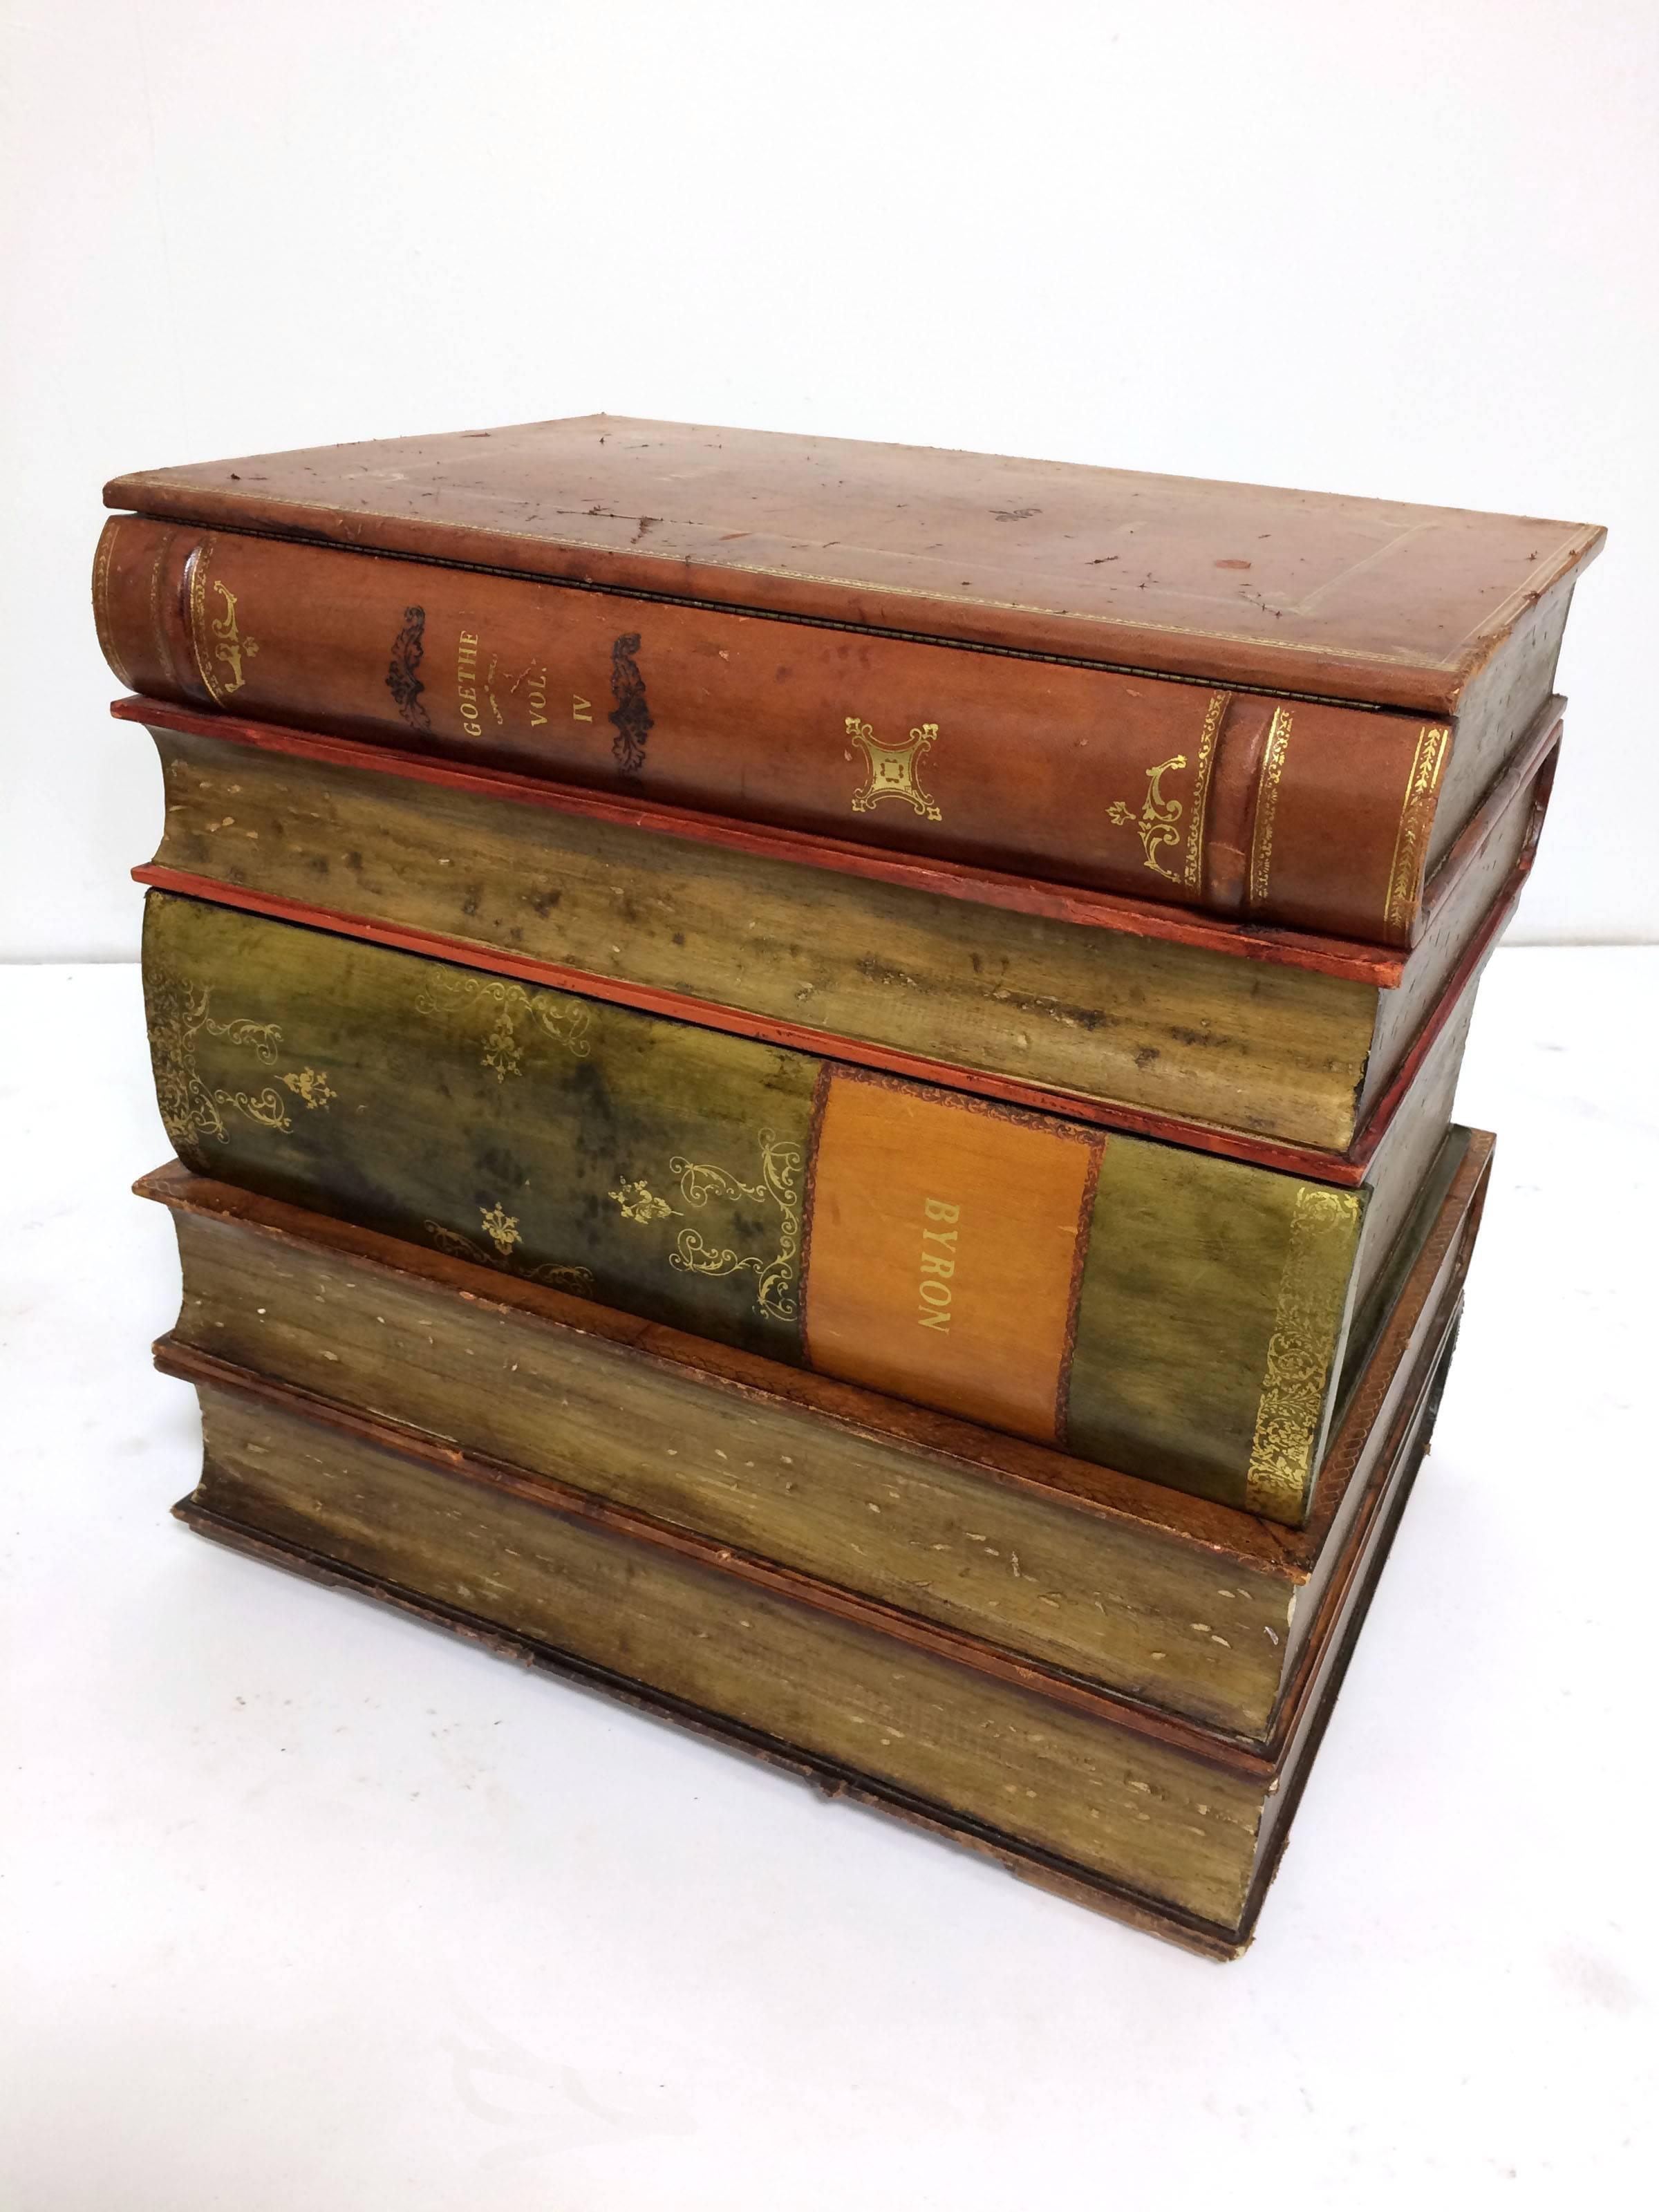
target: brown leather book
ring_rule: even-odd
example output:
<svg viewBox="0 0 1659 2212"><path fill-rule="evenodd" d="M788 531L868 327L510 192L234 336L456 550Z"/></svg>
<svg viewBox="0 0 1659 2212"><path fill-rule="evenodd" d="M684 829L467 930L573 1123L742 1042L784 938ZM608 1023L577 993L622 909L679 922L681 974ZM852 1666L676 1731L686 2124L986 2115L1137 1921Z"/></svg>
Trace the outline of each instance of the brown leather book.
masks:
<svg viewBox="0 0 1659 2212"><path fill-rule="evenodd" d="M1421 926L1424 887L1548 696L1573 582L1605 535L1594 526L992 457L599 417L146 471L112 481L94 575L100 640L122 681L153 696L293 722L831 838L1381 945L1409 945Z"/></svg>
<svg viewBox="0 0 1659 2212"><path fill-rule="evenodd" d="M202 1534L472 1638L506 1656L588 1682L988 1854L1036 1883L1218 1958L1247 1944L1400 1513L1434 1425L1491 1148L1477 1133L1408 1279L1321 1488L1325 1517L1299 1537L1028 1448L1018 1462L1006 1441L653 1330L488 1279L167 1170L140 1186L175 1209L185 1265L185 1304L157 1364L198 1386L205 1433L202 1483L176 1510Z"/></svg>

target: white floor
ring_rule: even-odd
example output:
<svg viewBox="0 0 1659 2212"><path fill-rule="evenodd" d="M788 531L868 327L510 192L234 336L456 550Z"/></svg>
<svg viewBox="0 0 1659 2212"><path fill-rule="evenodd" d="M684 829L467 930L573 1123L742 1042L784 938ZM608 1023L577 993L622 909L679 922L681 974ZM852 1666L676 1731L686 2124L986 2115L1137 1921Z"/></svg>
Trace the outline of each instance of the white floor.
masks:
<svg viewBox="0 0 1659 2212"><path fill-rule="evenodd" d="M1655 1347L1657 951L1503 952L1486 984L1460 1109L1502 1139L1461 1349L1437 1435L1249 1956L1226 1968L1196 1961L1024 1887L1000 1872L621 1710L201 1543L167 1517L195 1477L192 1398L146 1359L177 1302L168 1224L125 1192L167 1149L149 1101L135 969L9 969L3 988L7 1456L0 1976L0 2207L20 2212L746 2212L746 2208L1309 2207L1635 2204L1655 2191Z"/></svg>

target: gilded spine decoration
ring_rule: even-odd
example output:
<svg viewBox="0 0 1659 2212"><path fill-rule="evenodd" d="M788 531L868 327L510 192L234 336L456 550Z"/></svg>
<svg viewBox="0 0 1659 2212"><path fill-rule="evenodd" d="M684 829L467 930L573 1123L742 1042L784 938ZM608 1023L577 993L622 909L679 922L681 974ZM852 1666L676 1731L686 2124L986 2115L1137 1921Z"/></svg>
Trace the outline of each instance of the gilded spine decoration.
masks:
<svg viewBox="0 0 1659 2212"><path fill-rule="evenodd" d="M109 592L110 574L120 519L112 517L101 532L94 561L93 600L95 627L101 652L118 680L130 690L140 688L135 685L117 646L109 618Z"/></svg>
<svg viewBox="0 0 1659 2212"><path fill-rule="evenodd" d="M528 1267L514 1255L522 1241L519 1216L508 1214L499 1200L489 1207L479 1207L481 1232L487 1243L465 1235L430 1218L422 1226L433 1248L452 1256L508 1273L517 1279L541 1285L580 1297L592 1297L595 1282L591 1270L582 1266L549 1264Z"/></svg>
<svg viewBox="0 0 1659 2212"><path fill-rule="evenodd" d="M241 635L236 595L221 580L209 579L213 541L206 538L190 557L188 588L191 647L199 676L214 702L222 706L243 687L246 678L245 663L260 651L257 640ZM210 587L218 600L217 609L209 597Z"/></svg>
<svg viewBox="0 0 1659 2212"><path fill-rule="evenodd" d="M750 1183L723 1169L675 1157L668 1164L687 1206L701 1210L713 1199L759 1205L775 1203L781 1218L775 1254L740 1254L728 1243L708 1241L698 1229L689 1227L678 1232L668 1264L679 1270L711 1277L751 1272L757 1278L756 1301L763 1316L786 1322L798 1318L797 1264L800 1247L801 1204L798 1182L805 1161L800 1146L766 1130L760 1132L761 1182ZM623 1182L610 1194L623 1218L641 1225L684 1216L681 1209L653 1192L641 1177Z"/></svg>
<svg viewBox="0 0 1659 2212"><path fill-rule="evenodd" d="M415 1003L418 1012L440 1014L472 1006L489 1018L480 1060L501 1084L522 1072L527 1039L520 1034L521 1022L540 1030L574 1059L589 1055L590 1010L583 1001L548 991L532 992L518 983L445 968L434 968L423 983Z"/></svg>
<svg viewBox="0 0 1659 2212"><path fill-rule="evenodd" d="M1259 908L1267 899L1270 881L1274 825L1279 792L1291 729L1291 710L1281 707L1273 714L1260 771L1251 843L1249 904Z"/></svg>
<svg viewBox="0 0 1659 2212"><path fill-rule="evenodd" d="M1190 815L1182 880L1186 888L1196 893L1201 890L1203 865L1203 840L1207 798L1218 733L1231 694L1221 691L1212 694L1200 737L1190 806Z"/></svg>
<svg viewBox="0 0 1659 2212"><path fill-rule="evenodd" d="M890 744L877 738L872 724L855 715L845 717L845 734L864 751L867 769L866 779L849 801L854 812L867 812L881 801L890 798L908 805L924 819L939 821L943 811L918 781L918 765L939 737L939 725L931 722L910 729L907 740Z"/></svg>
<svg viewBox="0 0 1659 2212"><path fill-rule="evenodd" d="M616 732L611 749L621 772L627 775L638 775L645 764L647 743L653 722L647 705L645 682L635 659L641 644L641 634L634 633L617 637L613 643L611 683L615 708L608 717Z"/></svg>
<svg viewBox="0 0 1659 2212"><path fill-rule="evenodd" d="M1299 1520L1317 1443L1329 1378L1346 1305L1353 1255L1358 1201L1351 1194L1307 1185L1298 1191L1281 1279L1247 1477L1246 1507L1291 1522Z"/></svg>
<svg viewBox="0 0 1659 2212"><path fill-rule="evenodd" d="M1164 796L1161 781L1165 773L1186 769L1187 756L1179 753L1146 770L1146 794L1138 814L1129 803L1116 799L1106 808L1108 818L1116 826L1133 825L1143 843L1144 866L1173 882L1182 878L1164 866L1157 855L1160 849L1181 844L1180 823L1183 810L1182 801Z"/></svg>
<svg viewBox="0 0 1659 2212"><path fill-rule="evenodd" d="M421 699L426 687L416 672L424 653L425 607L413 605L404 609L404 624L394 639L385 682L400 718L411 728L423 734L430 732L430 717Z"/></svg>
<svg viewBox="0 0 1659 2212"><path fill-rule="evenodd" d="M1383 917L1384 930L1390 939L1401 939L1408 933L1418 901L1428 836L1432 820L1435 799L1451 733L1444 727L1429 725L1419 730L1407 784L1390 869Z"/></svg>
<svg viewBox="0 0 1659 2212"><path fill-rule="evenodd" d="M1146 770L1146 792L1139 811L1127 800L1114 800L1106 809L1107 818L1116 827L1133 827L1143 844L1144 866L1195 893L1201 889L1205 816L1218 732L1231 695L1224 691L1211 695L1199 739L1190 799L1187 802L1164 794L1161 781L1165 775L1187 769L1188 755L1180 752ZM1169 848L1179 850L1185 844L1179 867L1167 867L1158 855ZM1181 826L1184 812L1188 820L1184 838Z"/></svg>
<svg viewBox="0 0 1659 2212"><path fill-rule="evenodd" d="M234 1113L269 1131L289 1134L294 1125L285 1101L272 1083L253 1091L214 1086L200 1075L197 1064L198 1040L204 1035L252 1054L260 1064L274 1065L283 1035L279 1026L240 1017L220 1021L210 1015L212 992L168 972L152 969L147 981L147 1024L159 1107L167 1133L180 1158L206 1173L202 1140L229 1141L228 1113ZM337 1095L325 1073L308 1067L281 1075L277 1079L307 1110L325 1109Z"/></svg>

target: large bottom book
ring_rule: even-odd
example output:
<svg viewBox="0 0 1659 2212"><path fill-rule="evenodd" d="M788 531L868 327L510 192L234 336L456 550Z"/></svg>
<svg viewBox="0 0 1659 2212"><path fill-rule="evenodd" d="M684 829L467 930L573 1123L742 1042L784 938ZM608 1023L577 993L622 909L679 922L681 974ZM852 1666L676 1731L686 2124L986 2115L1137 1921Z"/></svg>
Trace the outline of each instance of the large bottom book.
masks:
<svg viewBox="0 0 1659 2212"><path fill-rule="evenodd" d="M559 1478L457 1443L416 1385L441 1342L460 1364L452 1413L490 1400L491 1372L462 1324L477 1297L501 1299L501 1279L452 1279L398 1284L398 1247L168 1170L147 1183L179 1216L186 1255L185 1309L160 1363L198 1384L204 1417L204 1475L180 1516L204 1532L463 1632L524 1660L589 1680L991 1853L1028 1877L1218 1957L1247 1943L1392 1533L1427 1442L1449 1355L1491 1146L1474 1135L1410 1272L1340 1439L1320 1538L1293 1538L1236 1514L811 1377L710 1346L571 1304L577 1317L532 1309L556 1293L520 1296L500 1311L520 1353L540 1332L539 1428L556 1437L568 1423L576 1449ZM826 1444L821 1486L862 1483L866 1542L818 1530L817 1572L738 1548L710 1530L694 1483L641 1506L618 1501L620 1456L595 1450L576 1394L593 1358L606 1362L614 1437L642 1429L653 1453L708 1447L741 1492L743 1473L791 1468L806 1431ZM954 1468L958 1493L936 1523L946 1557L981 1560L981 1633L921 1609L932 1584L902 1591L891 1553L885 1597L858 1586L886 1505L905 1515L905 1484ZM1072 1534L1095 1534L1073 1583L1097 1589L1095 1648L1079 1631L1071 1667L1031 1655L1049 1585L1038 1548L1022 1566L959 1510L970 1494L981 1507L1040 1507ZM1284 1637L1261 1622L1269 1668L1235 1645L1240 1620L1262 1608L1276 1553ZM361 1337L392 1328L415 1336L364 1390ZM1137 1686L1102 1686L1132 1671L1137 1612L1159 1637ZM1030 1580L1036 1607L995 1620L988 1593ZM662 1428L664 1378L678 1385L681 1427ZM298 1318L301 1291L324 1317L310 1344ZM246 1310L224 1255L242 1252Z"/></svg>

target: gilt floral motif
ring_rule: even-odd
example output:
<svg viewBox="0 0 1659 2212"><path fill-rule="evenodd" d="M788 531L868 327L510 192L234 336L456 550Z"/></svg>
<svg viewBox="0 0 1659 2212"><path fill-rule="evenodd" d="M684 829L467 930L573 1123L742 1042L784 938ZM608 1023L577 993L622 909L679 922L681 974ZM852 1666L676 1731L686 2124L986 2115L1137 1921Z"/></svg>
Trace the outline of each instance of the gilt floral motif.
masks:
<svg viewBox="0 0 1659 2212"><path fill-rule="evenodd" d="M609 1194L617 1204L623 1218L642 1224L674 1215L679 1211L652 1191L643 1179L623 1182Z"/></svg>
<svg viewBox="0 0 1659 2212"><path fill-rule="evenodd" d="M1164 796L1160 780L1166 772L1186 769L1186 756L1180 753L1147 770L1147 793L1139 811L1122 799L1112 802L1106 810L1108 817L1115 826L1133 825L1142 842L1145 866L1172 880L1182 880L1174 872L1164 867L1157 856L1161 848L1182 844L1182 835L1178 826L1184 812L1181 800Z"/></svg>
<svg viewBox="0 0 1659 2212"><path fill-rule="evenodd" d="M517 982L447 969L435 969L424 982L416 1001L416 1011L430 1015L469 1008L486 1023L480 1061L502 1084L522 1072L528 1038L521 1032L526 1024L539 1030L576 1059L589 1056L591 1012L581 1001L547 993L532 994Z"/></svg>
<svg viewBox="0 0 1659 2212"><path fill-rule="evenodd" d="M325 1109L337 1095L324 1073L308 1068L285 1074L280 1079L286 1087L299 1097L307 1109Z"/></svg>
<svg viewBox="0 0 1659 2212"><path fill-rule="evenodd" d="M579 1297L592 1297L595 1286L592 1272L584 1267L549 1264L527 1267L516 1254L522 1241L519 1217L510 1215L498 1201L489 1208L480 1208L481 1228L487 1243L466 1236L430 1218L422 1223L423 1232L434 1248L453 1256L507 1273L520 1279L533 1282Z"/></svg>

